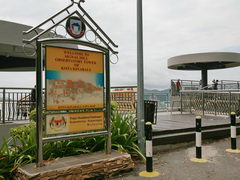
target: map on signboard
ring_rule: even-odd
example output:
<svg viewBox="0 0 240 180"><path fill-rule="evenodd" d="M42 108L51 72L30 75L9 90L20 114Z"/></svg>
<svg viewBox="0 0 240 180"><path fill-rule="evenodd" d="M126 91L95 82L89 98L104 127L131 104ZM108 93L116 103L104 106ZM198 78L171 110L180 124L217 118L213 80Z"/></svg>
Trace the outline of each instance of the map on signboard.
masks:
<svg viewBox="0 0 240 180"><path fill-rule="evenodd" d="M57 110L78 109L99 108L103 108L103 89L104 85L103 62L103 54L98 52L87 51L71 49L51 47L46 47L46 106L47 110Z"/></svg>

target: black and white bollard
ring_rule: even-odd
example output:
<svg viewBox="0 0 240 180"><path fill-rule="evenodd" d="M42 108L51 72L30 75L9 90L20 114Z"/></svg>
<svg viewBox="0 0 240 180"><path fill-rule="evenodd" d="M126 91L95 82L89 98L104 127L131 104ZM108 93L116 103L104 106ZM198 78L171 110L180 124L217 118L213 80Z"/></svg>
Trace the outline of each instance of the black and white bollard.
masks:
<svg viewBox="0 0 240 180"><path fill-rule="evenodd" d="M146 137L146 170L147 172L151 172L153 171L153 167L152 152L152 123L150 122L148 122L144 125L146 125L145 127L146 135L145 133Z"/></svg>
<svg viewBox="0 0 240 180"><path fill-rule="evenodd" d="M227 149L226 151L236 153L240 153L240 150L237 149L237 135L236 120L236 114L235 112L231 112L230 116L231 122L230 126L231 128L231 149Z"/></svg>
<svg viewBox="0 0 240 180"><path fill-rule="evenodd" d="M196 158L201 159L202 157L202 140L201 125L201 118L202 117L198 116L196 118Z"/></svg>
<svg viewBox="0 0 240 180"><path fill-rule="evenodd" d="M201 116L196 116L196 132L195 136L196 146L196 158L192 158L191 161L198 162L207 162L207 160L203 159L202 158L202 131L201 133L202 125L201 127L202 123Z"/></svg>
<svg viewBox="0 0 240 180"><path fill-rule="evenodd" d="M232 112L230 116L231 122L231 149L235 150L237 149L236 134L236 113L234 112Z"/></svg>
<svg viewBox="0 0 240 180"><path fill-rule="evenodd" d="M146 171L140 172L139 175L145 177L154 177L159 176L159 173L155 171L153 171L153 162L152 153L153 155L152 146L152 123L150 122L146 122L145 124L145 128L146 144Z"/></svg>

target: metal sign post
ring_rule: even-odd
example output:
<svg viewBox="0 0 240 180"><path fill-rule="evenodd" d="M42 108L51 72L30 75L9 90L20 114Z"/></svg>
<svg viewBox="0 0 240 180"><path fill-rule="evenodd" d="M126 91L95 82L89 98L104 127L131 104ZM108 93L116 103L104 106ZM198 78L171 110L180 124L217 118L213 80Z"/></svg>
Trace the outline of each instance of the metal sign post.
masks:
<svg viewBox="0 0 240 180"><path fill-rule="evenodd" d="M106 93L106 110L107 126L108 124L107 129L108 133L107 144L106 152L107 154L111 153L111 145L112 147L111 142L111 101L110 88L111 90L110 83L110 64L111 63L106 63ZM109 62L109 51L107 51L105 55L106 55L106 58L108 61Z"/></svg>
<svg viewBox="0 0 240 180"><path fill-rule="evenodd" d="M36 132L37 154L37 165L38 167L43 166L43 147L42 136L43 138L42 131L42 126L43 128L42 121L43 121L42 116L42 104L43 106L42 99L42 60L42 50L41 43L37 41L36 44L37 48L37 52L36 69L36 118L37 116L36 123L36 128L37 128Z"/></svg>
<svg viewBox="0 0 240 180"><path fill-rule="evenodd" d="M145 154L145 142L143 137L145 137L144 130L144 70L143 65L144 67L143 60L143 35L142 16L142 0L137 0L137 83L138 87L137 92L137 131L139 139L138 140L138 144L140 149L143 154Z"/></svg>

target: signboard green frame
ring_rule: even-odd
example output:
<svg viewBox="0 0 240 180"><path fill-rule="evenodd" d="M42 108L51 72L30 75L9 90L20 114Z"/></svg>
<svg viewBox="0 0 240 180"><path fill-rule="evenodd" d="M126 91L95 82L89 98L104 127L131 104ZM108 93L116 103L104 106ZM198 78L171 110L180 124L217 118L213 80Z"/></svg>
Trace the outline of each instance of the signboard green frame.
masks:
<svg viewBox="0 0 240 180"><path fill-rule="evenodd" d="M111 131L110 108L110 68L109 51L107 48L91 43L79 40L67 39L54 39L50 38L48 39L37 40L37 90L36 88L37 95L36 99L37 119L37 158L38 166L41 166L43 159L43 143L47 142L51 142L60 140L77 139L75 138L94 136L98 136L107 135L107 144L106 153L111 153ZM43 90L42 86L43 82L42 70L45 68L43 63L47 63L43 52L43 50L49 46L49 44L56 46L64 44L69 45L80 45L87 48L91 48L97 51L85 51L91 53L101 53L104 57L104 62L102 63L104 67L104 81L105 79L103 90L104 94L103 97L104 101L103 102L104 106L100 107L96 106L96 108L85 108L77 109L73 108L61 109L50 111L46 109L44 117L43 112ZM69 122L75 118L76 119L75 124L76 122L80 128L82 122L84 124L88 127L77 129L71 128L63 130L59 133L55 132L48 132L48 134L54 134L54 136L43 137L43 117L49 121L51 121L53 117L61 117L56 122L62 124ZM84 117L88 117L88 122L84 121L80 122ZM48 65L46 70L48 70ZM63 135L58 135L63 133ZM69 133L71 134L64 134ZM78 51L79 52L83 50Z"/></svg>

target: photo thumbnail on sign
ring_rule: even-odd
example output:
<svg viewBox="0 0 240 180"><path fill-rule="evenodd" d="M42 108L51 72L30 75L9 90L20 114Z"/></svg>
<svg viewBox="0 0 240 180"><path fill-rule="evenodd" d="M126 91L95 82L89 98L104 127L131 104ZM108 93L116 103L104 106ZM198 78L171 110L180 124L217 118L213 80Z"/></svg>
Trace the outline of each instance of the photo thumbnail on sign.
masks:
<svg viewBox="0 0 240 180"><path fill-rule="evenodd" d="M57 110L78 109L103 108L104 91L104 81L103 58L103 54L99 52L94 52L90 51L61 48L47 46L46 49L46 106L47 110Z"/></svg>

